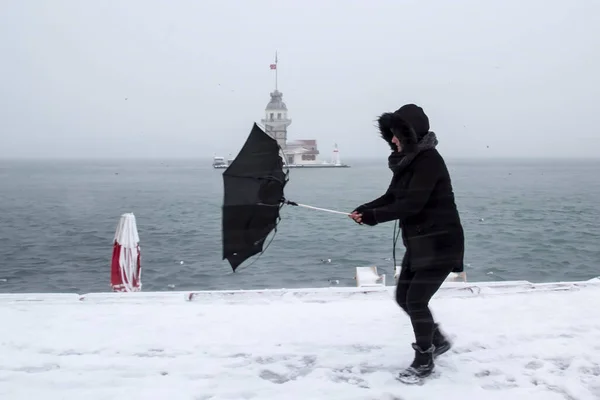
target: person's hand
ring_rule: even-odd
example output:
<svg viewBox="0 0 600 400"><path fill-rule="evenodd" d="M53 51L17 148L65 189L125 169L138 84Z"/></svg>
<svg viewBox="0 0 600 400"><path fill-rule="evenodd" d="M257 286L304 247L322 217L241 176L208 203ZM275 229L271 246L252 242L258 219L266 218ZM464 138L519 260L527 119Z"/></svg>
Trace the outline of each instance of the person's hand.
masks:
<svg viewBox="0 0 600 400"><path fill-rule="evenodd" d="M368 209L366 210L360 214L360 225L364 224L370 226L374 226L378 224L375 217L375 209Z"/></svg>
<svg viewBox="0 0 600 400"><path fill-rule="evenodd" d="M361 205L357 207L353 210L353 213L362 214L365 209L366 211L367 207L365 205Z"/></svg>
<svg viewBox="0 0 600 400"><path fill-rule="evenodd" d="M362 214L357 212L358 211L354 211L348 216L351 218L356 222L359 224L362 224Z"/></svg>

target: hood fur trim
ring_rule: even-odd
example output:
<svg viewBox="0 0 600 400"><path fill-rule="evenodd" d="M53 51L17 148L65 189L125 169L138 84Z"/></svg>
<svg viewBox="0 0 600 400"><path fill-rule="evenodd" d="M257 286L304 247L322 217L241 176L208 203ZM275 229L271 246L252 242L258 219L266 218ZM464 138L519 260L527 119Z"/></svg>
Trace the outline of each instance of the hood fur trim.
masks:
<svg viewBox="0 0 600 400"><path fill-rule="evenodd" d="M397 137L401 144L404 152L410 152L416 149L418 141L418 135L409 123L396 113L383 113L378 119L380 135L389 145L392 151L397 151L396 147L392 142L393 136Z"/></svg>

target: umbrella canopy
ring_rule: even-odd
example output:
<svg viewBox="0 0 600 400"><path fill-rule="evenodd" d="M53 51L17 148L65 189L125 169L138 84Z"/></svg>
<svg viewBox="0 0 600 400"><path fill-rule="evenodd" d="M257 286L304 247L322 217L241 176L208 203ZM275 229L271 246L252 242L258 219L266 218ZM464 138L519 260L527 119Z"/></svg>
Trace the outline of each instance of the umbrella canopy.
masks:
<svg viewBox="0 0 600 400"><path fill-rule="evenodd" d="M139 242L139 236L135 217L133 213L126 213L121 216L114 237L113 252L111 264L111 285L114 292L126 292L141 291L141 258Z"/></svg>
<svg viewBox="0 0 600 400"><path fill-rule="evenodd" d="M280 148L276 141L266 133L255 123L244 145L236 157L223 173L224 191L224 201L222 209L222 224L223 258L228 260L234 272L247 259L263 251L264 242L269 234L275 229L280 219L280 209L284 202L284 188L288 180L287 173L283 171L283 161L280 155Z"/></svg>

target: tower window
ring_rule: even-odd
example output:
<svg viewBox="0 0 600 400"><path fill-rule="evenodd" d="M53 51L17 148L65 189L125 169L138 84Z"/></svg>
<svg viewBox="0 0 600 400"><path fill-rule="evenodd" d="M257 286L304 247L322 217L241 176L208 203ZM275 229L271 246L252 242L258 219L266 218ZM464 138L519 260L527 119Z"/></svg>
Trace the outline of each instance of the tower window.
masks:
<svg viewBox="0 0 600 400"><path fill-rule="evenodd" d="M278 113L277 115L277 119L281 119L281 113Z"/></svg>
<svg viewBox="0 0 600 400"><path fill-rule="evenodd" d="M270 113L270 120L273 121L274 117L274 113Z"/></svg>

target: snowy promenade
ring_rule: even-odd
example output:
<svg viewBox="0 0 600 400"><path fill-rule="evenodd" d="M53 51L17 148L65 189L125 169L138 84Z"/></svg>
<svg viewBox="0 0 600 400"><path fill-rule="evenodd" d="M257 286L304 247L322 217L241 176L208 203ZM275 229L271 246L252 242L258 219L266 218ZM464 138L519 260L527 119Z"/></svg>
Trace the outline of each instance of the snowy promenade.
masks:
<svg viewBox="0 0 600 400"><path fill-rule="evenodd" d="M0 400L116 399L137 400L222 399L293 400L332 399L473 400L600 400L600 279L587 282L543 285L516 283L493 286L482 284L447 284L432 301L432 308L455 343L454 349L437 360L438 375L422 386L405 386L394 379L395 374L412 360L410 323L392 300L393 289L366 289L348 288L239 292L161 293L65 295L0 295Z"/></svg>

